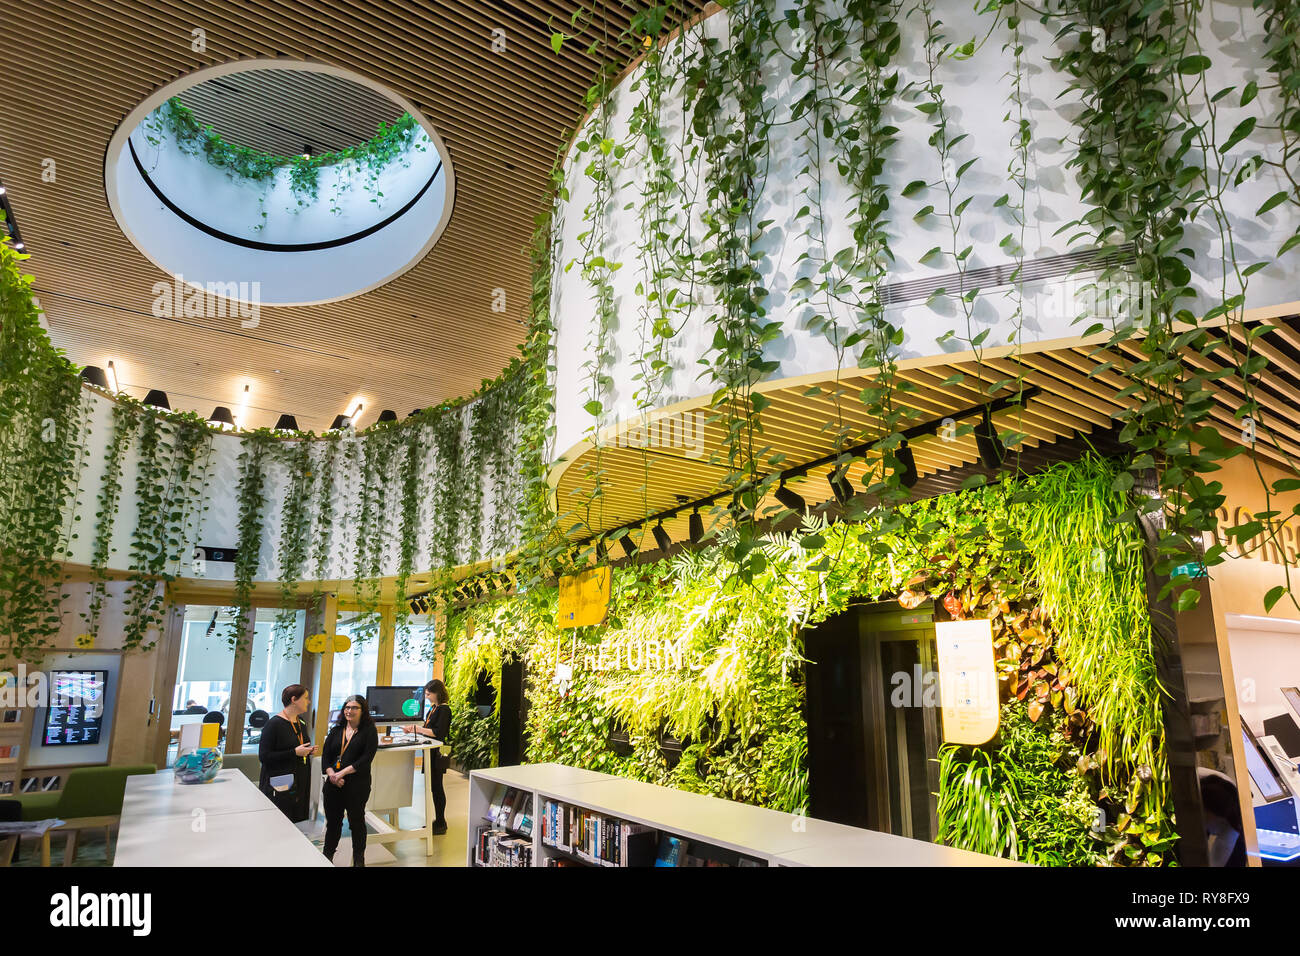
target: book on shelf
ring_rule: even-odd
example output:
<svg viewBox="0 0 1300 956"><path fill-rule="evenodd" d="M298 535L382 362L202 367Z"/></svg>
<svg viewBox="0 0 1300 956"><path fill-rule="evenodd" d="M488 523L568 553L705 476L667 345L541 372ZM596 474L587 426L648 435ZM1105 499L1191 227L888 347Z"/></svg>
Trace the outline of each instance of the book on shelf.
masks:
<svg viewBox="0 0 1300 956"><path fill-rule="evenodd" d="M524 805L519 809L513 829L525 836L531 836L534 824L533 819L532 800L529 798L524 800Z"/></svg>
<svg viewBox="0 0 1300 956"><path fill-rule="evenodd" d="M488 811L486 815L487 819L495 822L500 813L502 805L506 796L508 788L504 785L499 785L496 786L490 802Z"/></svg>
<svg viewBox="0 0 1300 956"><path fill-rule="evenodd" d="M690 845L688 841L664 832L660 837L657 857L654 866L659 867L676 867L685 865L684 858Z"/></svg>
<svg viewBox="0 0 1300 956"><path fill-rule="evenodd" d="M477 830L475 862L478 866L501 867L528 867L532 865L532 841L515 835L504 829L482 825Z"/></svg>
<svg viewBox="0 0 1300 956"><path fill-rule="evenodd" d="M20 752L20 745L14 744L10 745L0 745L0 761L16 761Z"/></svg>
<svg viewBox="0 0 1300 956"><path fill-rule="evenodd" d="M494 819L497 824L504 827L508 827L511 820L515 802L518 798L518 791L510 787L506 793L498 813Z"/></svg>

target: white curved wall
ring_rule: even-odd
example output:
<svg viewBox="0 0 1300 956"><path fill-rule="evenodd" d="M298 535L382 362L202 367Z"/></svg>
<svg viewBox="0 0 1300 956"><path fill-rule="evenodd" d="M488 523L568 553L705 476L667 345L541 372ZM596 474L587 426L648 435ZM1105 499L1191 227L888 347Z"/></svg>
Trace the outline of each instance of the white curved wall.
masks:
<svg viewBox="0 0 1300 956"><path fill-rule="evenodd" d="M245 439L235 434L215 434L213 438L202 511L187 531L179 565L168 569L182 577L233 581L233 564L210 562L198 574L190 560L195 547L236 548L239 544L239 459ZM70 541L70 562L89 566L96 536L98 504L113 430L112 400L84 387L81 400L89 413L88 454L74 501L68 502L69 525L76 537ZM342 449L348 440L362 445L369 439L363 435L340 439L338 466L330 484L334 518L326 581L337 581L345 585L354 578L358 538L358 510L361 481L360 455L355 466L345 469ZM278 581L281 576L279 556L284 500L289 481L288 467L273 455L267 457L264 517L256 581ZM135 490L140 458L133 440L124 452L119 505L113 525L108 569L131 571L131 540L139 517ZM418 529L414 566L415 574L430 570L435 508L445 504L433 495L433 476L438 463L431 425L404 425L424 429ZM381 576L395 576L400 561L401 483L398 471L402 457L398 452L383 484L382 506L375 525L381 548ZM480 553L472 556L462 542L458 563L489 559L497 492L489 466L473 478L483 487ZM504 490L510 504L503 516L511 549L517 540L517 483ZM461 407L462 441L468 443L472 402ZM302 580L313 580L315 545L309 548L309 567L300 576ZM323 462L324 439L313 443L314 462ZM315 542L319 510L312 508L311 542ZM501 436L508 448L514 449L515 434Z"/></svg>
<svg viewBox="0 0 1300 956"><path fill-rule="evenodd" d="M780 363L771 380L833 370L838 363L828 339L808 327L813 308L791 291L804 252L822 253L802 233L807 226L795 214L808 200L802 191L812 183L790 108L807 90L778 52L765 65L766 101L774 111L768 175L754 220L774 220L761 242L770 319L782 322L781 336L767 347L766 357ZM976 160L959 184L958 197L972 196L956 247L972 246L968 268L1015 264L998 242L1017 228L1009 210L992 205L1003 193L1014 192L1006 171L1014 156L1008 98L1012 91L1009 34L994 33L968 61L943 60L937 73L949 115L949 136L967 135L954 149L955 164ZM1027 260L1077 251L1057 230L1086 211L1075 176L1064 164L1073 156L1071 119L1080 111L1076 95L1063 95L1070 83L1047 60L1059 52L1051 28L1028 17L1023 21L1024 63L1022 86L1031 133L1025 202ZM1006 346L1015 335L1025 344L1079 336L1090 323L1072 325L1077 310L1063 307L1064 282L1027 284L1023 291L1023 328L1011 321L1016 302L1005 287L987 288L976 298L971 329L954 299L909 303L890 309L891 321L905 330L902 359L967 351L975 334L991 328L984 347ZM947 198L941 187L904 199L901 190L912 181L940 182L943 172L938 154L927 142L934 128L928 117L900 97L887 119L901 131L884 168L891 199L889 230L894 258L886 284L953 273L952 258L932 267L919 261L936 244L948 251L954 243L946 222L933 216L919 224L913 217L927 203L943 209ZM624 265L613 277L618 317L610 342L615 364L601 427L634 418L641 296L635 288L648 274L636 257L643 230L639 217L645 161L636 149L614 170L614 198L607 204L605 256ZM590 339L595 309L591 289L576 265L556 273L552 311L557 327L556 449L563 452L585 437L594 420L585 410ZM1207 75L1211 91L1257 79L1266 86L1263 28L1249 0L1208 5L1198 34L1214 66ZM1257 219L1253 212L1286 183L1271 169L1231 191L1229 202L1240 261L1270 260L1297 223L1288 203ZM672 374L658 405L707 396L718 386L700 363L712 340L712 303L702 298L671 345ZM593 198L593 183L583 171L590 157L570 153L560 231L562 267L581 255L580 235L592 227L583 214ZM845 215L850 193L834 162L834 149L827 143L819 169L828 234L826 247L831 253L854 244ZM1189 225L1186 238L1199 264L1194 283L1204 296L1188 307L1200 313L1219 303L1218 232L1210 220ZM1269 307L1297 300L1295 259L1290 255L1251 278L1247 308ZM925 78L924 26L919 15L899 19L903 45L895 58L900 90ZM993 21L962 0L944 0L936 5L947 37L955 42L984 35ZM627 143L629 117L643 94L630 90L642 71L638 68L615 89L610 100L612 138ZM1246 115L1276 115L1277 104L1264 95L1242 110L1233 95L1218 104L1217 137L1220 143ZM681 84L666 94L662 125L677 158L683 145ZM1238 160L1262 151L1278 159L1278 144L1259 132L1231 152ZM686 194L705 200L697 171L681 166L676 177ZM705 20L707 35L725 39L727 11ZM783 21L778 35L786 51L798 43ZM778 0L775 20L794 3ZM941 345L936 340L951 330L957 334ZM856 367L856 354L843 364Z"/></svg>

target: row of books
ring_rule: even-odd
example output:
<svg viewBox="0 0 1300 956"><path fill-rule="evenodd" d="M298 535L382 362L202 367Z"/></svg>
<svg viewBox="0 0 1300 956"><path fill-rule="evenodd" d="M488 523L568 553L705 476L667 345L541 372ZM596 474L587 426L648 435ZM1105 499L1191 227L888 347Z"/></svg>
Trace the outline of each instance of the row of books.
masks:
<svg viewBox="0 0 1300 956"><path fill-rule="evenodd" d="M548 800L544 804L541 820L543 842L559 850L575 853L598 865L631 867L652 866L659 835L653 828L606 816L566 804Z"/></svg>
<svg viewBox="0 0 1300 956"><path fill-rule="evenodd" d="M532 839L517 836L508 830L480 825L477 831L476 863L481 866L494 867L530 867L532 863Z"/></svg>
<svg viewBox="0 0 1300 956"><path fill-rule="evenodd" d="M491 801L486 818L488 822L527 836L531 835L533 826L532 811L532 796L531 792L498 785Z"/></svg>

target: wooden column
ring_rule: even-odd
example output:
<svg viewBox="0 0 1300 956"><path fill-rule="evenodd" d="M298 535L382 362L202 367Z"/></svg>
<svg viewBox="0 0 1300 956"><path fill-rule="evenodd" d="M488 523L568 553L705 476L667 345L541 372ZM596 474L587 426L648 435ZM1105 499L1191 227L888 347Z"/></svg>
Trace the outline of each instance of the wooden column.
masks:
<svg viewBox="0 0 1300 956"><path fill-rule="evenodd" d="M176 605L169 608L164 625L164 636L156 671L154 687L155 711L154 717L156 734L153 753L155 765L160 769L165 767L170 741L170 730L173 692L178 674L181 647L184 636L184 605Z"/></svg>
<svg viewBox="0 0 1300 956"><path fill-rule="evenodd" d="M395 607L391 605L385 605L380 608L380 628L377 652L377 667L376 686L388 686L392 684L392 680L395 645Z"/></svg>
<svg viewBox="0 0 1300 956"><path fill-rule="evenodd" d="M318 681L314 697L316 712L314 724L314 739L318 744L323 742L328 731L329 721L329 695L331 690L333 662L333 640L336 634L338 615L338 607L337 594L327 594L323 601L322 629L326 636L326 646L320 655L317 669Z"/></svg>
<svg viewBox="0 0 1300 956"><path fill-rule="evenodd" d="M232 681L226 738L225 752L231 754L242 753L243 734L247 716L245 712L251 668L251 653L254 640L257 608L250 606L248 613L248 624L244 633L240 635L233 665Z"/></svg>
<svg viewBox="0 0 1300 956"><path fill-rule="evenodd" d="M1252 794L1252 786L1247 767L1237 690L1237 684L1232 665L1228 631L1224 608L1226 603L1219 594L1219 586L1211 579L1208 587L1225 702L1225 719L1232 766L1229 774L1236 782L1242 819L1242 837L1246 842L1248 866L1261 868Z"/></svg>
<svg viewBox="0 0 1300 956"><path fill-rule="evenodd" d="M1154 569L1158 561L1154 546L1165 523L1163 511L1140 516L1139 523L1144 544L1143 553L1148 609L1151 622L1158 682L1165 692L1160 699L1165 733L1171 792L1179 837L1175 849L1182 866L1208 866L1208 852L1205 830L1205 817L1197 774L1196 743L1189 706L1186 679L1184 674L1179 620L1168 597L1158 596L1166 579L1156 574Z"/></svg>

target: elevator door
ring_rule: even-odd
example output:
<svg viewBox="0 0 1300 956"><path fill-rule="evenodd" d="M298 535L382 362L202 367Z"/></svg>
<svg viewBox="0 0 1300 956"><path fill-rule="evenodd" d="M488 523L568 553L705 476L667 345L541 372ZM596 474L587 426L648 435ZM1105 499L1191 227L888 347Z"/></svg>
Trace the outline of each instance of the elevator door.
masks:
<svg viewBox="0 0 1300 956"><path fill-rule="evenodd" d="M937 683L933 675L935 652L932 616L928 609L904 612L896 606L853 608L806 632L807 702L810 816L925 840L934 838L939 734Z"/></svg>

